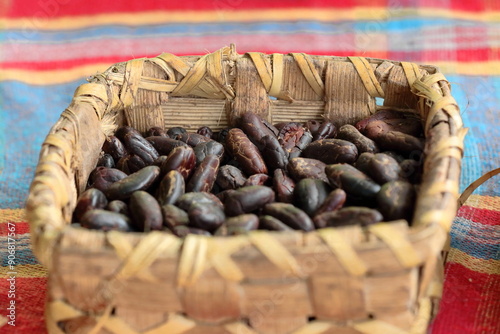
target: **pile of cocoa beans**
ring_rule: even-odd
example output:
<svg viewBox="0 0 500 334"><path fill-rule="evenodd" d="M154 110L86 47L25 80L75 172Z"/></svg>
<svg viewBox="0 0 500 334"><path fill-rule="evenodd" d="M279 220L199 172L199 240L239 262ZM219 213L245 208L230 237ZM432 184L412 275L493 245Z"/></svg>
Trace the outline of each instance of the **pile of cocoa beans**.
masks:
<svg viewBox="0 0 500 334"><path fill-rule="evenodd" d="M346 124L338 128L330 121L311 120L304 123L292 122L271 124L254 113L248 112L240 116L235 127L226 128L214 134L209 127L200 127L195 134L177 126L167 129L153 127L144 134L129 126L122 126L104 142L97 166L90 174L87 189L79 196L73 216L73 223L89 229L147 232L153 230L166 230L182 238L190 233L209 235L236 235L257 229L284 231L289 230L309 231L321 228L359 224L364 227L377 222L404 219L411 222L421 171L424 142L421 119L417 114L392 110L382 110L353 125Z"/></svg>

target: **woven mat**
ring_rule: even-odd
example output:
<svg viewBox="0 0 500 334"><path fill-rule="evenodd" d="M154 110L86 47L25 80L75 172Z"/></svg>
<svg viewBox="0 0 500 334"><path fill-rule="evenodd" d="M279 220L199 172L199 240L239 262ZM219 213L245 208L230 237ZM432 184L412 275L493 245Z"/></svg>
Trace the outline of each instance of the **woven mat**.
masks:
<svg viewBox="0 0 500 334"><path fill-rule="evenodd" d="M461 107L465 125L470 128L467 138L461 185L462 189L486 172L500 166L500 1L454 2L355 0L333 6L322 0L314 1L314 7L309 6L310 1L226 0L160 3L152 0L116 2L96 0L25 0L0 2L1 51L0 59L0 333L46 333L43 315L47 273L31 253L29 229L23 209L41 144L50 128L70 101L76 87L85 82L86 77L117 62L145 56L152 57L166 51L178 55L211 53L223 46L235 43L239 53L250 51L336 55L357 55L438 65L452 84L453 93ZM432 334L500 333L500 193L497 176L480 187L459 211L451 232L451 249L445 271L444 295L439 315L431 327ZM9 264L9 244L16 253ZM16 311L8 309L13 301ZM6 317L11 313L16 314L14 319Z"/></svg>

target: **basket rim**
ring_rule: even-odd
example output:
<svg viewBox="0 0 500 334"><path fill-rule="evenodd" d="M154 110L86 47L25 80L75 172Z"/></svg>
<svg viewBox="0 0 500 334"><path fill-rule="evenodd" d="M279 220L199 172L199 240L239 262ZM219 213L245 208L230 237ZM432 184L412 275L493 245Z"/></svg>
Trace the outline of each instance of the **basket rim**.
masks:
<svg viewBox="0 0 500 334"><path fill-rule="evenodd" d="M48 265L51 262L47 256L46 251L42 251L36 244L42 239L46 238L50 245L55 246L60 238L60 234L64 233L65 228L58 228L53 226L41 226L40 221L44 220L50 225L48 217L43 217L43 215L53 211L48 211L38 210L35 200L36 195L33 191L38 183L40 177L36 175L30 188L30 192L26 207L35 245L35 253L44 264ZM106 94L110 94L109 87L115 84L113 80L113 75L120 75L120 73L116 74L116 68L119 67L125 71L125 67L132 62L137 60L128 60L130 61L113 64L105 73L99 74L90 81L105 86ZM411 227L409 229L415 236L421 233L425 234L431 231L439 230L434 225L436 217L431 215L432 223L419 228ZM239 55L235 53L234 49L223 48L221 50L223 58L231 60L235 57L243 57L248 54ZM398 61L374 58L362 58L371 63L380 64L387 61L395 65L400 66L404 62ZM328 56L318 56L310 55L317 58L346 62L350 61L350 57ZM96 92L92 98L100 103L108 101L109 96L103 96L101 92ZM428 65L415 65L419 68L428 68L436 71L435 73L440 74L439 70L436 66ZM37 168L46 161L46 156L41 153ZM448 212L445 216L445 220L450 220L450 216L454 216L456 212ZM198 55L193 56L182 56L179 58L188 58L190 57L200 59L206 56ZM71 138L62 146L72 148ZM62 115L54 127L63 120L69 116ZM57 202L58 195L51 194L50 196ZM77 88L77 92L83 86L89 84L85 84ZM55 145L49 141L48 145ZM65 154L72 154L71 150ZM453 207L447 211L454 211ZM146 58L150 61L155 58ZM440 80L446 80L443 76ZM100 80L103 78L109 78L105 80ZM456 115L460 119L460 114ZM43 144L48 144L46 140ZM45 244L44 241L39 244ZM59 217L60 222L62 217Z"/></svg>

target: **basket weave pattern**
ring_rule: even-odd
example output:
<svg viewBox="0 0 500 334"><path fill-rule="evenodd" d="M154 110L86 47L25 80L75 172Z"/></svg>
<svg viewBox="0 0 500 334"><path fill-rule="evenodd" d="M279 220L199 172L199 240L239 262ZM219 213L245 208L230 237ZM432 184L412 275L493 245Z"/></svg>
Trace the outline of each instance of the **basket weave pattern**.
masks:
<svg viewBox="0 0 500 334"><path fill-rule="evenodd" d="M445 78L435 67L368 58L249 53L242 55L227 47L208 55L178 57L167 53L151 59L136 59L116 65L77 88L72 102L52 129L44 142L27 205L35 254L49 269L49 299L47 303L47 325L50 333L353 333L424 333L441 290L440 254L457 207L459 173L465 133L458 108ZM328 118L338 126L355 122L383 108L411 110L422 115L426 138L424 172L411 229L406 221L383 222L364 229L357 226L285 234L265 231L256 231L244 236L210 238L190 235L183 240L159 231L146 234L82 230L69 226L78 194L85 189L88 175L95 165L103 142L119 125L128 124L143 132L153 126L182 126L191 131L204 124L216 131L234 123L239 114L251 110L273 123ZM377 105L377 98L383 98L383 106Z"/></svg>

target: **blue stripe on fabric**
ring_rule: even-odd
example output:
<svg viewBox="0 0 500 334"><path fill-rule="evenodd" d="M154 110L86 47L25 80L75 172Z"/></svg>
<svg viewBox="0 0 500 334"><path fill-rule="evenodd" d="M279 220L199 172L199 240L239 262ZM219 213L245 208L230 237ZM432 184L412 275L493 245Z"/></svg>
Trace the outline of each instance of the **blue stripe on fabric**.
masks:
<svg viewBox="0 0 500 334"><path fill-rule="evenodd" d="M33 264L37 264L39 263L36 258L31 249L27 249L17 250L16 249L14 263L15 261L15 266L20 265ZM6 252L2 251L1 253L0 251L0 256L1 260L0 265L4 267L9 266L8 260L9 262L8 255L10 255Z"/></svg>
<svg viewBox="0 0 500 334"><path fill-rule="evenodd" d="M500 115L497 110L500 103L500 77L445 75L452 86L452 94L459 104L464 124L469 130L464 142L465 150L463 161L460 187L462 191L473 182L486 173L500 166L500 154L498 147L500 140ZM474 193L479 195L500 196L500 189L498 179L493 178L478 188Z"/></svg>
<svg viewBox="0 0 500 334"><path fill-rule="evenodd" d="M141 37L160 36L164 35L195 36L217 35L221 36L235 34L246 35L258 33L271 34L277 33L281 34L304 32L319 34L333 34L349 32L368 33L391 32L395 31L406 32L417 31L424 26L428 28L443 26L477 26L477 22L450 19L416 18L408 17L406 18L396 18L387 21L376 18L372 20L323 22L311 21L276 22L261 22L239 23L224 22L206 23L185 23L177 24L145 25L136 27L121 25L100 26L73 30L38 30L34 31L14 30L5 31L0 33L0 40L7 42L11 41L17 43L27 42L64 43L86 40L99 39L110 37L127 38L136 36Z"/></svg>
<svg viewBox="0 0 500 334"><path fill-rule="evenodd" d="M6 144L6 126L5 128L6 121L6 117L7 107L5 104L4 98L3 94L0 93L0 174L1 176L3 172L5 167Z"/></svg>
<svg viewBox="0 0 500 334"><path fill-rule="evenodd" d="M464 252L478 259L491 260L500 260L500 244L499 240L500 230L500 226L489 226L474 222L461 217L455 219L450 232L451 238L451 247Z"/></svg>
<svg viewBox="0 0 500 334"><path fill-rule="evenodd" d="M60 85L35 86L17 82L7 81L0 83L0 95L3 102L3 125L5 129L6 142L5 149L5 164L4 169L0 175L0 209L6 208L13 209L25 207L25 200L28 194L28 189L32 180L42 144L50 129L55 123L64 109L70 104L75 88L86 81L82 80Z"/></svg>

